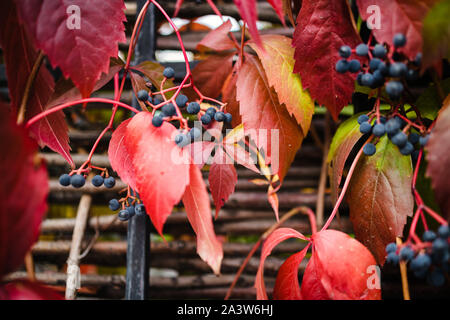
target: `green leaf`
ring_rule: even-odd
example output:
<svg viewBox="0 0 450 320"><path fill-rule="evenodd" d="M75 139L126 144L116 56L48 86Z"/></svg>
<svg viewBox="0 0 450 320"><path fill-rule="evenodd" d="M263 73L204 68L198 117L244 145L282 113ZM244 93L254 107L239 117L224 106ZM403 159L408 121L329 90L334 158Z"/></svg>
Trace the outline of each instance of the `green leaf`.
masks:
<svg viewBox="0 0 450 320"><path fill-rule="evenodd" d="M450 1L444 0L433 6L424 19L422 32L423 38L423 68L425 69L442 60L443 58L450 59Z"/></svg>
<svg viewBox="0 0 450 320"><path fill-rule="evenodd" d="M329 172L332 196L333 203L337 198L338 190L347 158L355 145L362 136L359 130L359 126L357 119L360 114L358 114L341 123L334 136L329 149L327 161L329 165L328 172Z"/></svg>
<svg viewBox="0 0 450 320"><path fill-rule="evenodd" d="M433 86L428 87L418 99L415 103L420 112L422 117L427 118L433 120L437 117L439 110L441 107L441 103L437 88L435 84L431 85ZM450 94L450 78L448 78L439 83L445 95Z"/></svg>
<svg viewBox="0 0 450 320"><path fill-rule="evenodd" d="M377 151L373 156L362 156L351 179L347 195L350 212L350 218L352 222L356 238L369 248L379 264L383 264L386 256L385 247L388 243L393 242L397 236L402 236L407 217L413 215L414 201L411 190L412 176L413 170L410 156L403 156L397 147L390 142L387 136L383 136L376 145Z"/></svg>

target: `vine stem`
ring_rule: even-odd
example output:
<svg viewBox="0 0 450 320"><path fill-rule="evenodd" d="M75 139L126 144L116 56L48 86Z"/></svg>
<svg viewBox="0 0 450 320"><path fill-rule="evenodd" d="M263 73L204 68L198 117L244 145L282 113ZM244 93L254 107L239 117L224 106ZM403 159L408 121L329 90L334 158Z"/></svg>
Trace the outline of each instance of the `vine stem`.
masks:
<svg viewBox="0 0 450 320"><path fill-rule="evenodd" d="M45 56L41 49L38 55L33 66L30 74L28 77L23 95L18 113L17 120L17 124L19 125L23 123L24 122L27 103L28 102L32 87L36 78L41 65Z"/></svg>
<svg viewBox="0 0 450 320"><path fill-rule="evenodd" d="M402 288L404 300L410 300L410 296L408 282L407 275L406 262L404 261L400 261L399 264L399 266L401 274ZM397 245L401 245L402 243L401 239L397 237L396 240Z"/></svg>
<svg viewBox="0 0 450 320"><path fill-rule="evenodd" d="M48 116L49 115L64 109L75 105L89 103L93 102L101 103L116 104L119 106L129 110L138 114L140 111L122 102L105 98L84 98L86 99L81 99L65 103L52 108L45 111L39 114L28 120L25 127L28 128L35 123L40 120Z"/></svg>
<svg viewBox="0 0 450 320"><path fill-rule="evenodd" d="M322 228L321 231L325 230L328 228L332 221L338 211L338 209L344 197L353 174L357 164L363 152L363 149L366 144L370 142L373 138L373 136L371 136L361 148L354 159L350 168L343 187L336 203L330 216L325 224Z"/></svg>

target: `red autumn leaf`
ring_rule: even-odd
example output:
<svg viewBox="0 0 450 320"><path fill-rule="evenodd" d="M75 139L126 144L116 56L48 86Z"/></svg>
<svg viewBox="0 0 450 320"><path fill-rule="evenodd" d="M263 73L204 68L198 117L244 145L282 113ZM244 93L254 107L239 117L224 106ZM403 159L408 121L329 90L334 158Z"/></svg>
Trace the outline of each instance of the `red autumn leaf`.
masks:
<svg viewBox="0 0 450 320"><path fill-rule="evenodd" d="M294 50L291 39L287 37L279 35L265 35L261 37L265 51L251 43L249 44L256 52L264 68L269 84L274 88L277 93L279 101L285 105L290 115L294 116L298 123L301 127L305 136L309 130L314 110L314 104L308 92L303 89L301 80L298 74L293 73L294 63Z"/></svg>
<svg viewBox="0 0 450 320"><path fill-rule="evenodd" d="M234 0L234 2L239 11L241 17L244 22L247 23L249 30L253 40L258 46L262 46L261 38L258 31L256 22L258 18L256 0Z"/></svg>
<svg viewBox="0 0 450 320"><path fill-rule="evenodd" d="M36 46L47 54L53 67L60 67L66 78L70 77L74 83L80 90L83 97L88 97L103 72L108 74L110 57L117 57L118 51L118 43L126 41L123 22L126 21L124 11L125 7L123 0L116 0L95 2L83 0L30 0L17 2L22 21L32 37Z"/></svg>
<svg viewBox="0 0 450 320"><path fill-rule="evenodd" d="M303 136L301 129L297 124L295 119L290 116L286 108L279 103L276 93L270 86L263 68L256 57L248 56L245 61L238 75L237 84L237 98L244 128L256 143L261 150L262 147L270 159L274 170L273 174L278 173L280 180L282 181L302 142Z"/></svg>
<svg viewBox="0 0 450 320"><path fill-rule="evenodd" d="M135 175L135 180L137 189L151 219L157 231L162 234L163 226L167 218L171 213L173 208L181 199L189 182L189 175L190 157L186 150L180 148L175 144L174 139L177 131L174 126L166 122L159 128L155 128L152 124L152 115L148 112L140 112L131 119L127 126L124 140L126 149L131 156L131 162L135 172L140 173Z"/></svg>
<svg viewBox="0 0 450 320"><path fill-rule="evenodd" d="M426 174L431 177L432 185L437 200L442 210L443 216L448 220L450 220L450 201L448 172L450 163L450 155L448 151L450 132L449 128L450 118L450 94L445 100L437 118L436 123L430 135L429 141L426 147L428 164Z"/></svg>
<svg viewBox="0 0 450 320"><path fill-rule="evenodd" d="M220 268L223 255L222 243L218 240L214 231L209 197L207 191L200 169L196 166L192 164L190 166L190 181L186 189L182 199L184 204L189 221L197 237L197 252L201 258L211 266L215 274L220 274Z"/></svg>
<svg viewBox="0 0 450 320"><path fill-rule="evenodd" d="M304 272L301 285L301 289L300 293L302 300L331 300L331 299L321 282L320 279L315 261L314 255L312 255L308 262L308 263Z"/></svg>
<svg viewBox="0 0 450 320"><path fill-rule="evenodd" d="M19 21L13 1L2 1L0 7L0 43L3 49L3 55L5 63L8 82L9 92L11 99L12 110L17 114L19 110L24 94L27 81L38 55L37 51L33 46L29 36ZM70 153L68 130L63 111L59 111L48 116L30 127L30 134L38 142L41 147L47 146L60 154L73 166L73 162ZM26 108L25 116L25 120L29 119L46 109L46 105L53 92L54 84L53 78L43 64L39 69L31 90Z"/></svg>
<svg viewBox="0 0 450 320"><path fill-rule="evenodd" d="M302 288L301 293L304 300L320 298L339 300L376 300L381 299L381 293L379 280L376 268L376 261L368 249L359 242L348 235L342 232L334 230L325 230L312 235L313 249L312 260L313 258L313 265L307 267L308 271L304 274L303 279L308 285Z"/></svg>
<svg viewBox="0 0 450 320"><path fill-rule="evenodd" d="M413 215L414 199L411 192L412 174L411 158L402 156L397 146L391 143L386 135L380 139L376 146L377 152L372 156L362 156L356 167L350 182L346 196L350 212L350 217L356 237L360 241L371 251L381 266L384 262L386 255L385 248L388 243L395 241L395 238L403 235L403 229L407 221L407 217Z"/></svg>
<svg viewBox="0 0 450 320"><path fill-rule="evenodd" d="M255 281L255 286L258 300L266 300L268 299L265 287L264 280L264 263L266 259L270 254L274 247L278 245L281 242L286 240L290 238L296 238L304 240L308 240L304 235L297 231L293 229L289 228L279 228L272 232L267 238L264 243L261 253L260 264L257 273Z"/></svg>
<svg viewBox="0 0 450 320"><path fill-rule="evenodd" d="M309 90L312 98L319 104L326 107L336 121L343 107L351 101L356 76L348 73L344 74L337 73L334 66L340 58L338 51L342 45L357 46L361 41L352 23L350 14L346 0L303 0L300 12L297 17L297 25L294 32L293 43L295 50L295 60L294 72L300 74L302 82L304 88Z"/></svg>
<svg viewBox="0 0 450 320"><path fill-rule="evenodd" d="M227 20L221 25L217 28L209 32L197 45L196 49L200 52L208 50L219 51L224 51L234 49L235 47L233 42L228 35L231 30L232 26L231 21Z"/></svg>
<svg viewBox="0 0 450 320"><path fill-rule="evenodd" d="M0 174L2 178L0 182L0 277L13 271L21 265L26 254L30 249L32 245L38 238L41 223L47 208L46 198L49 192L47 174L45 164L36 158L36 144L28 137L28 133L20 127L16 126L14 120L5 108L0 108L0 134L1 140L0 145L2 152L0 156Z"/></svg>
<svg viewBox="0 0 450 320"><path fill-rule="evenodd" d="M114 131L112 135L109 143L108 154L110 163L112 168L120 177L122 181L130 186L134 190L138 191L137 189L134 168L131 160L132 156L128 152L125 143L126 134L128 125L132 119L127 119L120 124Z"/></svg>
<svg viewBox="0 0 450 320"><path fill-rule="evenodd" d="M267 0L274 9L279 17L283 25L285 25L285 21L283 9L283 0Z"/></svg>
<svg viewBox="0 0 450 320"><path fill-rule="evenodd" d="M242 123L242 119L239 112L239 103L236 97L236 84L238 72L236 70L236 65L233 72L228 76L223 85L222 92L222 101L227 104L225 108L227 112L232 115L232 126L235 127Z"/></svg>
<svg viewBox="0 0 450 320"><path fill-rule="evenodd" d="M219 147L216 150L212 165L211 164L209 175L209 185L216 209L215 215L216 219L221 208L225 203L228 199L230 195L234 192L237 181L237 174L232 159L228 157L223 148Z"/></svg>
<svg viewBox="0 0 450 320"><path fill-rule="evenodd" d="M272 185L269 185L267 193L268 201L274 211L275 215L277 221L279 221L279 201L278 196Z"/></svg>
<svg viewBox="0 0 450 320"><path fill-rule="evenodd" d="M0 285L0 300L64 300L64 297L57 292L47 287L37 283L25 280L21 280L19 281L15 281Z"/></svg>
<svg viewBox="0 0 450 320"><path fill-rule="evenodd" d="M408 56L413 59L419 51L421 52L423 43L422 34L422 30L423 20L430 9L437 0L357 0L357 4L362 18L365 20L370 19L374 12L368 9L369 6L378 6L380 9L380 28L374 28L372 31L377 41L381 43L385 42L392 45L393 38L396 33L402 33L406 36L407 40L405 47L400 49Z"/></svg>
<svg viewBox="0 0 450 320"><path fill-rule="evenodd" d="M216 146L216 143L210 141L206 141L202 140L203 141L196 141L192 143L185 147L188 150L191 157L192 163L197 165L200 170L207 163L210 157L212 152Z"/></svg>
<svg viewBox="0 0 450 320"><path fill-rule="evenodd" d="M195 86L206 96L212 98L216 98L220 95L223 86L228 76L232 72L233 65L232 65L234 53L224 55L213 55L198 63L193 70L193 78L195 82Z"/></svg>
<svg viewBox="0 0 450 320"><path fill-rule="evenodd" d="M50 108L57 105L82 98L81 94L70 79L66 79L62 78L56 83L54 91L45 108ZM124 64L120 59L111 58L109 72L106 74L102 74L99 80L94 87L94 92L100 89L108 83L114 76L117 73L123 68Z"/></svg>
<svg viewBox="0 0 450 320"><path fill-rule="evenodd" d="M254 172L258 174L260 173L260 171L256 166L256 159L253 159L250 153L246 150L240 145L236 143L237 144L232 144L224 143L223 146L227 154L236 161L237 164L241 165Z"/></svg>
<svg viewBox="0 0 450 320"><path fill-rule="evenodd" d="M297 253L290 256L282 265L278 271L275 284L273 291L273 300L302 300L300 286L298 280L298 272L299 266L306 254L310 246L309 243L304 249Z"/></svg>

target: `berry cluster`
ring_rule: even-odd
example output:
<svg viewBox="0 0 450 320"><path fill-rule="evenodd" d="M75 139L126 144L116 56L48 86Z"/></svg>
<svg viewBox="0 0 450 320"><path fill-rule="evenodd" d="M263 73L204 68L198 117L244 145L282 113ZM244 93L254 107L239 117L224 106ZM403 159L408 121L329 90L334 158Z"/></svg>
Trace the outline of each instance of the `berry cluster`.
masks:
<svg viewBox="0 0 450 320"><path fill-rule="evenodd" d="M375 119L375 124L371 124L372 120L369 115L363 114L358 117L357 121L360 125L359 129L362 134L372 134L376 137L381 137L386 134L393 144L395 144L403 155L412 155L416 157L419 149L425 146L429 138L429 134L422 136L418 132L413 132L409 127L405 128L408 124L401 117L395 116L388 120L384 116L380 116L379 119ZM375 144L371 143L367 143L363 149L363 154L370 156L376 152Z"/></svg>
<svg viewBox="0 0 450 320"><path fill-rule="evenodd" d="M425 231L422 238L424 242L420 245L413 246L406 244L400 247L393 243L389 243L386 247L386 251L387 255L386 262L396 265L401 261L409 262L409 268L417 278L426 278L431 285L437 286L441 286L445 283L446 275L449 271L450 255L449 247L450 233L450 229L448 225L441 225L436 233L429 230Z"/></svg>
<svg viewBox="0 0 450 320"><path fill-rule="evenodd" d="M122 203L122 210L119 211L118 215L119 221L126 221L135 215L137 216L141 216L146 214L145 206L141 203L137 203L138 200L129 198L131 199L120 199L122 200L113 199L109 201L109 208L113 211L118 211L121 207L121 201Z"/></svg>
<svg viewBox="0 0 450 320"><path fill-rule="evenodd" d="M406 45L406 36L400 33L394 36L393 41L393 47L389 47L382 44L378 44L371 46L363 43L358 45L354 50L346 45L342 46L339 50L339 54L343 59L337 61L335 68L337 72L341 73L350 72L354 73L358 72L357 81L359 85L369 87L373 89L385 87L386 92L392 101L397 101L401 98L404 87L404 80L409 81L415 81L418 77L418 69L421 63L422 55L420 52L412 62L398 50ZM354 59L349 60L352 53L356 54L360 60Z"/></svg>
<svg viewBox="0 0 450 320"><path fill-rule="evenodd" d="M62 174L59 179L59 183L63 186L67 186L71 185L76 188L80 188L84 186L86 182L86 175L76 174L71 175L69 174ZM115 185L115 179L111 176L104 178L103 173L100 175L96 175L92 178L91 183L96 187L100 187L103 185L108 188L113 188Z"/></svg>
<svg viewBox="0 0 450 320"><path fill-rule="evenodd" d="M177 108L182 110L191 115L198 115L203 125L208 125L212 123L212 121L231 123L232 119L232 115L228 113L223 112L223 107L210 107L206 110L202 110L199 102L195 101L189 102L189 100L184 94L178 94L175 99L167 100L163 97L160 94L145 90L140 90L137 94L137 98L155 111L154 112L152 122L153 126L160 127L164 121L170 121L177 117ZM201 136L201 130L197 128L193 128L189 130L182 130L185 132L178 134L175 138L175 142L179 147L183 147ZM163 74L165 78L173 78L175 74L173 69L169 67L164 69Z"/></svg>

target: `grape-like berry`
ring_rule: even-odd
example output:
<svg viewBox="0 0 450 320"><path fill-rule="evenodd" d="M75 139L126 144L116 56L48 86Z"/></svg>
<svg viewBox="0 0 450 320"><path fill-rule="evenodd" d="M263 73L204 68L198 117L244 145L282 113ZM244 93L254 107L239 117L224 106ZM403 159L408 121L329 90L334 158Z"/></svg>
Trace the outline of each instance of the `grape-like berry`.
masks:
<svg viewBox="0 0 450 320"><path fill-rule="evenodd" d="M110 177L112 176L108 177L104 180L104 184L106 188L111 188L115 186L115 181L114 177Z"/></svg>
<svg viewBox="0 0 450 320"><path fill-rule="evenodd" d="M359 44L356 48L356 54L359 56L366 56L368 53L369 49L367 45L362 43L363 44Z"/></svg>
<svg viewBox="0 0 450 320"><path fill-rule="evenodd" d="M184 95L183 94L179 94L176 98L175 100L178 107L183 108L186 104L188 102L188 98Z"/></svg>
<svg viewBox="0 0 450 320"><path fill-rule="evenodd" d="M85 185L85 181L86 181L84 176L79 174L76 174L71 177L71 185L76 188L80 188Z"/></svg>
<svg viewBox="0 0 450 320"><path fill-rule="evenodd" d="M186 111L190 114L197 114L200 110L200 104L196 102L192 102L190 103L189 103L186 109Z"/></svg>
<svg viewBox="0 0 450 320"><path fill-rule="evenodd" d="M155 127L159 127L161 126L163 122L163 118L160 116L154 116L152 120L152 125Z"/></svg>
<svg viewBox="0 0 450 320"><path fill-rule="evenodd" d="M348 45L345 45L341 46L339 50L339 54L342 58L346 58L350 57L351 53L351 49Z"/></svg>
<svg viewBox="0 0 450 320"><path fill-rule="evenodd" d="M401 33L396 33L393 38L393 42L394 46L398 48L399 47L403 47L406 43L406 39L405 35Z"/></svg>
<svg viewBox="0 0 450 320"><path fill-rule="evenodd" d="M366 143L368 144L364 145L363 149L363 153L368 156L372 156L374 153L375 155L376 149L375 145L371 143Z"/></svg>
<svg viewBox="0 0 450 320"><path fill-rule="evenodd" d="M137 94L137 98L141 101L146 102L144 101L148 101L149 97L148 92L145 90L139 90Z"/></svg>
<svg viewBox="0 0 450 320"><path fill-rule="evenodd" d="M116 199L111 199L109 202L109 208L113 211L115 211L119 209L120 208L120 204L118 200Z"/></svg>
<svg viewBox="0 0 450 320"><path fill-rule="evenodd" d="M94 176L91 182L92 182L92 183L95 187L99 187L103 185L104 181L104 179L101 175L97 175L95 176Z"/></svg>
<svg viewBox="0 0 450 320"><path fill-rule="evenodd" d="M166 67L163 72L163 76L167 78L173 78L175 76L175 72L173 68L170 67Z"/></svg>
<svg viewBox="0 0 450 320"><path fill-rule="evenodd" d="M71 182L71 178L69 174L64 174L62 175L61 175L59 179L59 183L63 186L69 186Z"/></svg>

